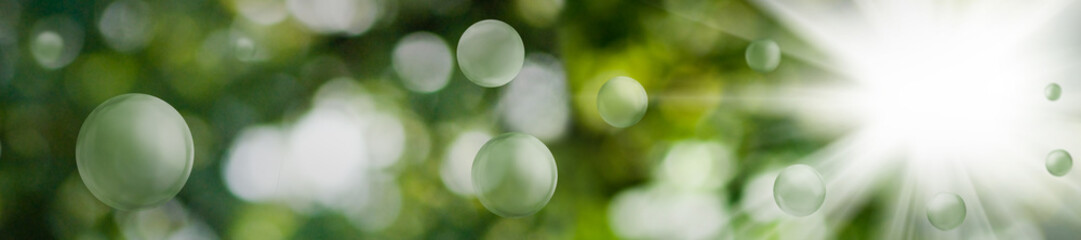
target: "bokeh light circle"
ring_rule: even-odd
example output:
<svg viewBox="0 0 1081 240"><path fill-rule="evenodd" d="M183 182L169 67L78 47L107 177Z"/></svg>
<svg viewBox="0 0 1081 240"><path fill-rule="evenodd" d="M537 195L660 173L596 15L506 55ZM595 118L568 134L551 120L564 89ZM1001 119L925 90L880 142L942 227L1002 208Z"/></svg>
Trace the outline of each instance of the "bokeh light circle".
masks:
<svg viewBox="0 0 1081 240"><path fill-rule="evenodd" d="M285 6L285 0L234 0L233 3L238 13L250 21L262 25L272 25L280 22L286 19L288 12Z"/></svg>
<svg viewBox="0 0 1081 240"><path fill-rule="evenodd" d="M385 14L383 6L375 0L286 0L285 5L289 11L294 17L310 29L318 33L329 34L359 35L366 32Z"/></svg>
<svg viewBox="0 0 1081 240"><path fill-rule="evenodd" d="M153 16L149 4L138 0L119 0L108 5L103 13L101 18L98 23L98 27L107 44L112 48L122 52L129 52L143 48L151 38L153 27Z"/></svg>
<svg viewBox="0 0 1081 240"><path fill-rule="evenodd" d="M247 128L237 134L235 142L228 152L223 167L223 177L225 185L235 195L244 200L253 202L270 200L278 196L277 189L282 166L286 160L287 142L287 133L275 126L257 126Z"/></svg>
<svg viewBox="0 0 1081 240"><path fill-rule="evenodd" d="M43 67L47 69L56 69L61 68L69 64L77 57L83 46L84 36L83 28L76 22L70 18L62 15L58 15L45 18L35 23L31 31L30 50L31 54L38 63Z"/></svg>
<svg viewBox="0 0 1081 240"><path fill-rule="evenodd" d="M561 138L567 131L571 119L570 108L570 102L565 72L559 60L548 54L531 53L527 58L524 67L516 78L502 89L498 107L503 121L510 130L530 134L545 142L550 143Z"/></svg>
<svg viewBox="0 0 1081 240"><path fill-rule="evenodd" d="M393 67L401 79L404 86L409 90L420 93L429 93L439 91L447 84L454 69L454 58L446 42L439 36L429 32L418 32L407 35L398 42L393 52L392 61Z"/></svg>
<svg viewBox="0 0 1081 240"><path fill-rule="evenodd" d="M64 45L64 41L57 32L50 31L46 31L37 35L31 44L31 52L35 58L39 60L39 62L54 62L62 56Z"/></svg>
<svg viewBox="0 0 1081 240"><path fill-rule="evenodd" d="M473 196L475 193L472 183L471 175L473 162L478 152L493 136L484 131L476 130L471 130L459 134L449 145L447 151L444 156L440 169L440 176L446 188L452 192L460 196Z"/></svg>
<svg viewBox="0 0 1081 240"><path fill-rule="evenodd" d="M78 137L76 149L76 158L80 176L93 195L106 204L117 209L130 210L158 205L172 199L186 183L192 169L194 157L194 147L191 132L181 115L167 103L153 96L142 94L124 94L110 99L98 106L87 118L83 124Z"/></svg>

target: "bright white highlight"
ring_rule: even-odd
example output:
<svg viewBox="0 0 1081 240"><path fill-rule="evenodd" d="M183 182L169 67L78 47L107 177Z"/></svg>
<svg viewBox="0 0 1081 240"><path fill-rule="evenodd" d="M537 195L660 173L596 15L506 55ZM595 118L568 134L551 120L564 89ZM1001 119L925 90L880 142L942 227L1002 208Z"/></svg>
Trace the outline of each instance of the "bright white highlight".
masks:
<svg viewBox="0 0 1081 240"><path fill-rule="evenodd" d="M499 100L499 111L504 122L509 129L532 135L545 142L550 142L558 140L565 135L570 122L570 107L565 72L562 64L553 56L541 53L532 53L526 57L525 64L515 79L504 87Z"/></svg>
<svg viewBox="0 0 1081 240"><path fill-rule="evenodd" d="M317 90L310 110L292 120L288 120L280 126L273 125L249 127L242 131L234 142L224 163L223 177L229 190L241 199L252 202L284 202L298 212L309 214L330 210L340 212L357 228L364 231L381 231L395 222L403 206L402 192L396 183L397 165L404 162L400 160L409 156L423 156L427 144L407 134L407 125L402 120L409 117L378 108L390 104L383 96L370 93L353 79L337 78L329 81ZM410 151L406 152L407 139Z"/></svg>
<svg viewBox="0 0 1081 240"><path fill-rule="evenodd" d="M366 32L376 23L383 13L384 7L374 0L286 0L286 6L295 18L315 32L326 34L341 34L351 36L359 35ZM267 22L273 22L273 17L268 17Z"/></svg>
<svg viewBox="0 0 1081 240"><path fill-rule="evenodd" d="M447 151L444 156L440 169L440 176L445 186L454 193L463 196L473 196L475 193L471 178L472 166L475 156L484 144L494 136L484 131L476 130L471 130L459 134L449 146Z"/></svg>
<svg viewBox="0 0 1081 240"><path fill-rule="evenodd" d="M286 159L286 133L277 127L269 126L248 127L238 134L235 144L229 151L225 164L223 177L228 188L237 196L247 201L263 201L273 199L277 193L281 168Z"/></svg>
<svg viewBox="0 0 1081 240"><path fill-rule="evenodd" d="M662 187L651 186L633 188L622 192L615 196L608 210L608 220L613 231L621 237L633 239L729 239L719 236L728 216L727 211L723 208L724 200L713 194L693 192L669 191Z"/></svg>
<svg viewBox="0 0 1081 240"><path fill-rule="evenodd" d="M1081 5L1063 0L1017 1L841 1L827 6L795 0L760 0L755 3L799 36L800 40L778 38L780 45L797 46L803 41L815 48L795 47L783 49L786 58L796 58L832 74L796 74L775 92L759 96L778 112L792 115L815 130L829 129L831 134L839 134L840 139L813 154L794 161L818 168L829 190L819 213L826 226L839 226L852 220L870 200L882 202L889 213L883 215L883 225L874 231L880 239L913 238L917 239L954 238L973 236L1015 238L1042 238L1039 232L1011 232L1014 226L1039 225L1057 211L1077 211L1065 203L1081 199L1078 175L1067 175L1067 182L1048 175L1042 158L1056 148L1073 149L1081 139L1071 132L1081 127L1068 115L1078 113L1077 103L1066 99L1079 93L1070 91L1078 55L1072 52L1078 35L1075 16ZM939 192L953 192L966 201L968 218L955 229L945 231L934 228L924 215L929 207L925 201ZM748 197L741 204L759 222L780 222L774 230L792 229L806 220L778 217L766 202L770 194L760 187L747 187ZM1063 83L1062 100L1048 102L1043 90L1051 82ZM809 230L796 235L834 238L839 227L830 227L825 234ZM890 192L881 199L870 197Z"/></svg>
<svg viewBox="0 0 1081 240"><path fill-rule="evenodd" d="M289 143L290 159L286 167L290 169L295 169L299 179L304 181L297 183L304 185L303 189L308 189L317 197L325 199L336 198L338 193L344 192L357 172L364 170L364 162L368 160L364 130L355 117L340 111L316 108L297 122L292 131Z"/></svg>
<svg viewBox="0 0 1081 240"><path fill-rule="evenodd" d="M861 86L856 89L857 98L852 100L865 104L858 109L865 128L879 133L875 138L901 141L908 144L921 145L916 147L957 147L993 138L1001 138L1010 131L1021 129L1024 118L1032 116L1032 104L1044 100L1036 97L1040 89L1025 79L1036 74L1038 69L1027 65L1029 59L1009 38L998 37L998 28L963 29L968 25L941 23L952 27L903 25L895 31L886 31L863 50L842 58L850 62L847 67Z"/></svg>

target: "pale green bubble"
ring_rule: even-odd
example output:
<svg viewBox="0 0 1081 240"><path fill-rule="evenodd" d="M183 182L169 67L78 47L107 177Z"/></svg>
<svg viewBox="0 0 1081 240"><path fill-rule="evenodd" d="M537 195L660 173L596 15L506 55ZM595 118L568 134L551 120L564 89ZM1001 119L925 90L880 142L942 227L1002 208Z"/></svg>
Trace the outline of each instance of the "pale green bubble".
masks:
<svg viewBox="0 0 1081 240"><path fill-rule="evenodd" d="M648 106L648 96L642 85L632 78L626 77L616 77L605 83L598 92L597 101L598 111L603 120L614 127L625 128L633 125L640 121L645 114Z"/></svg>
<svg viewBox="0 0 1081 240"><path fill-rule="evenodd" d="M950 230L955 228L965 221L967 209L962 198L956 194L950 193L938 193L935 197L928 202L927 209L926 211L928 219L933 226L941 230Z"/></svg>
<svg viewBox="0 0 1081 240"><path fill-rule="evenodd" d="M76 153L77 164L80 176L93 195L103 202L112 207L123 210L131 210L159 205L173 198L186 183L193 165L194 149L192 136L188 127L181 115L167 103L153 96L142 94L124 94L110 99L98 106L87 118L82 126L77 140Z"/></svg>
<svg viewBox="0 0 1081 240"><path fill-rule="evenodd" d="M773 190L774 198L778 206L785 212L791 215L800 217L809 215L817 211L824 202L826 194L826 187L822 178L816 170L809 166L801 164L797 164L788 167L781 171L775 180Z"/></svg>
<svg viewBox="0 0 1081 240"><path fill-rule="evenodd" d="M524 64L524 47L522 39L513 27L499 20L482 20L469 27L462 35L458 43L457 54L458 63L465 76L477 85L484 87L498 87L506 84L515 78Z"/></svg>
<svg viewBox="0 0 1081 240"><path fill-rule="evenodd" d="M764 39L762 40L758 40L751 43L746 50L745 56L749 67L758 72L765 73L775 70L781 61L781 51L777 43L768 39Z"/></svg>
<svg viewBox="0 0 1081 240"><path fill-rule="evenodd" d="M1048 100L1053 101L1054 101L1058 100L1061 96L1061 86L1056 83L1051 83L1046 86L1045 91L1045 96Z"/></svg>
<svg viewBox="0 0 1081 240"><path fill-rule="evenodd" d="M51 64L59 61L64 52L64 40L58 33L51 31L46 31L37 35L31 45L31 53L38 62L45 64Z"/></svg>
<svg viewBox="0 0 1081 240"><path fill-rule="evenodd" d="M1047 169L1049 173L1055 176L1064 176L1071 170L1072 166L1072 157L1066 150L1058 149L1051 152L1047 155L1045 164Z"/></svg>
<svg viewBox="0 0 1081 240"><path fill-rule="evenodd" d="M479 199L484 206L493 213L505 217L520 217L533 214L540 210L548 203L555 191L558 174L554 157L545 145L535 137L520 133L506 133L490 140L481 147L474 160L471 174L474 188Z"/></svg>

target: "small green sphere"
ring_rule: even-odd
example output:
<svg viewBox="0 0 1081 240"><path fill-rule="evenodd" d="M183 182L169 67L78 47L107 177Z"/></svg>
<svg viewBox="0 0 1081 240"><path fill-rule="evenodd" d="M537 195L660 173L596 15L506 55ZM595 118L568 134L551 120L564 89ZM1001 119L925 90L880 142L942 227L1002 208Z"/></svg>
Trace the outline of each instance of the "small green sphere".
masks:
<svg viewBox="0 0 1081 240"><path fill-rule="evenodd" d="M957 227L965 221L967 209L962 198L956 194L950 193L938 193L932 200L928 202L926 212L928 219L933 226L941 230L951 230Z"/></svg>
<svg viewBox="0 0 1081 240"><path fill-rule="evenodd" d="M1045 164L1048 172L1054 176L1060 177L1065 175L1071 170L1072 166L1072 157L1066 150L1058 149L1051 152L1047 155Z"/></svg>
<svg viewBox="0 0 1081 240"><path fill-rule="evenodd" d="M768 39L764 39L762 40L758 40L751 43L746 50L745 56L749 67L761 73L767 73L776 69L781 61L781 51L777 43Z"/></svg>
<svg viewBox="0 0 1081 240"><path fill-rule="evenodd" d="M640 121L644 115L647 109L649 100L647 94L642 85L632 78L626 77L615 77L604 84L598 92L597 101L598 111L603 120L614 127L625 128L633 125Z"/></svg>
<svg viewBox="0 0 1081 240"><path fill-rule="evenodd" d="M492 139L483 145L475 157L472 167L471 177L476 194L483 205L492 212L503 217L519 217L531 215L539 211L546 205L553 195L556 188L558 174L554 157L545 145L535 137L520 133L506 133Z"/></svg>
<svg viewBox="0 0 1081 240"><path fill-rule="evenodd" d="M515 78L523 66L524 62L524 45L522 39L514 28L502 21L489 19L480 21L470 26L462 35L458 43L457 58L460 68L466 77L476 84L483 87L498 87L506 84Z"/></svg>
<svg viewBox="0 0 1081 240"><path fill-rule="evenodd" d="M779 208L791 215L799 217L807 216L817 211L822 205L825 199L826 193L826 187L822 178L816 170L809 166L801 164L797 164L788 167L779 173L774 183L773 192L775 201Z"/></svg>
<svg viewBox="0 0 1081 240"><path fill-rule="evenodd" d="M1061 96L1061 86L1056 83L1051 83L1046 86L1045 91L1045 96L1048 100L1053 101L1054 101L1058 100Z"/></svg>
<svg viewBox="0 0 1081 240"><path fill-rule="evenodd" d="M112 98L99 105L87 118L82 126L77 139L76 152L77 167L82 180L93 195L106 204L114 208L124 210L133 210L157 205L172 199L186 183L193 165L194 149L192 136L188 127L181 115L167 103L156 97L144 94L124 94Z"/></svg>

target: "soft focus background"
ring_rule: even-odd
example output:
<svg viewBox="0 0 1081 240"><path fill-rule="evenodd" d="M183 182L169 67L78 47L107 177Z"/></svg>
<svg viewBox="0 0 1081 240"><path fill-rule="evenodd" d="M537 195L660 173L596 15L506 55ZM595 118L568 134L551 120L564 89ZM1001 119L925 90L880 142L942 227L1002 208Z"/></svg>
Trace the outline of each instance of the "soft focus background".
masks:
<svg viewBox="0 0 1081 240"><path fill-rule="evenodd" d="M131 0L0 0L0 238L11 239L568 239L760 239L870 238L882 233L883 218L896 210L884 207L893 197L890 185L845 208L842 220L826 221L832 214L793 219L772 203L772 183L777 171L822 148L846 131L816 126L767 109L752 96L776 84L800 85L799 77L830 75L787 53L776 72L761 74L747 67L743 52L751 40L771 38L786 50L801 49L801 56L813 58L816 52L770 18L755 4L743 1L643 0L197 0L175 1ZM194 137L196 157L190 179L175 199L157 208L128 212L111 209L90 195L77 173L74 152L78 130L88 114L107 98L130 92L154 94L182 113ZM529 133L543 141L555 156L560 176L555 194L543 211L525 218L502 218L487 211L474 196L469 174L472 158L485 140L508 131ZM395 68L395 61L452 60L459 37L472 23L495 18L514 26L525 43L526 63L516 79L504 87L482 88L467 80L455 63L445 78L438 67L417 69ZM603 83L614 76L632 76L644 86L652 99L644 119L631 128L617 129L603 123L596 110L596 94ZM415 56L394 60L396 50Z"/></svg>

